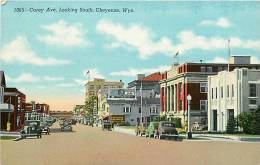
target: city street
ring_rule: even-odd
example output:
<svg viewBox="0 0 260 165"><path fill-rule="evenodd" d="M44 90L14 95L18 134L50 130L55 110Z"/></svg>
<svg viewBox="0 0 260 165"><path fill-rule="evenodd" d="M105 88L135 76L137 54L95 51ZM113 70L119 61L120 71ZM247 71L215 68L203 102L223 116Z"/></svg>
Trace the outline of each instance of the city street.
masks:
<svg viewBox="0 0 260 165"><path fill-rule="evenodd" d="M1 159L2 165L74 165L131 165L135 164L150 165L193 165L215 165L213 164L219 165L230 164L230 163L238 165L259 165L260 161L259 152L260 154L260 143L225 142L207 141L184 141L180 142L154 139L143 138L115 132L102 131L100 128L81 125L73 126L74 132L60 132L57 124L55 124L50 135L43 135L42 139L32 138L18 141L4 140L1 141Z"/></svg>

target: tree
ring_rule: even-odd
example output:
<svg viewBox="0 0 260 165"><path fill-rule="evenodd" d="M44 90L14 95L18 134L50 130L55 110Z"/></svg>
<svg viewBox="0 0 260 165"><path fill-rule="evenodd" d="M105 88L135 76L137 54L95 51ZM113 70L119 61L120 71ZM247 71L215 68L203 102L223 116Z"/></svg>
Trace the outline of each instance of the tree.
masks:
<svg viewBox="0 0 260 165"><path fill-rule="evenodd" d="M95 106L97 106L97 96L93 96L91 97L87 100L86 100L85 104L86 114L88 116L93 116L93 114Z"/></svg>
<svg viewBox="0 0 260 165"><path fill-rule="evenodd" d="M260 134L260 107L258 107L258 108L253 114L253 119L251 123L251 133L254 134Z"/></svg>
<svg viewBox="0 0 260 165"><path fill-rule="evenodd" d="M235 133L236 123L234 118L232 117L230 117L227 124L226 131L226 132L231 134Z"/></svg>
<svg viewBox="0 0 260 165"><path fill-rule="evenodd" d="M252 132L252 122L254 118L254 117L253 113L249 112L242 112L242 113L238 115L238 126L242 128L243 128L243 132L247 134L251 134Z"/></svg>

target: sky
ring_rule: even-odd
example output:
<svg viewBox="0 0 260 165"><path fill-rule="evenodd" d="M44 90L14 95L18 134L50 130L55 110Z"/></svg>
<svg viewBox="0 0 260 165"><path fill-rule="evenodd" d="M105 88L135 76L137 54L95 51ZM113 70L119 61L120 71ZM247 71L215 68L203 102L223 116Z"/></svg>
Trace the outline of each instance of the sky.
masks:
<svg viewBox="0 0 260 165"><path fill-rule="evenodd" d="M8 0L5 4L1 6L1 29L0 70L4 70L8 87L15 87L26 94L27 102L34 100L41 103L46 103L50 105L51 110L72 110L74 105L84 103L84 85L88 79L86 72L90 70L90 79L97 78L104 78L108 80L123 80L125 84L136 79L137 73L143 73L147 75L154 72L168 70L174 61L183 62L187 61L198 62L202 60L206 62L227 62L228 56L228 38L230 41L231 55L251 55L251 63L260 63L260 2L163 2L149 1L143 2L139 1L131 2L93 2L79 1L75 2L65 1L42 1L38 2L30 1L14 1ZM80 8L87 9L91 8L93 12L80 12ZM114 9L120 12L104 12L106 9ZM95 8L101 8L103 12L97 12ZM123 8L128 8L128 12L123 12ZM48 13L47 8L55 9ZM173 58L178 51L178 58ZM77 9L76 13L72 8Z"/></svg>

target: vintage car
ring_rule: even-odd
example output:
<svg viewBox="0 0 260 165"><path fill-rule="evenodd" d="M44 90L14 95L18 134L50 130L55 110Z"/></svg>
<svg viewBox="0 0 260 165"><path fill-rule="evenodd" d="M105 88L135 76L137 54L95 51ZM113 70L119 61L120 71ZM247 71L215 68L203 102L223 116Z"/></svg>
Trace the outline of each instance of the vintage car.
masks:
<svg viewBox="0 0 260 165"><path fill-rule="evenodd" d="M177 140L179 136L178 137L178 132L175 126L175 123L168 121L160 121L158 127L158 128L155 134L157 138L158 137L160 139L168 137L171 138L173 137L176 141Z"/></svg>
<svg viewBox="0 0 260 165"><path fill-rule="evenodd" d="M136 135L136 136L141 135L139 136L145 135L145 127L143 123L140 124L139 123L136 127L136 131L135 129Z"/></svg>
<svg viewBox="0 0 260 165"><path fill-rule="evenodd" d="M68 120L64 120L59 123L61 128L61 131L72 131L72 129L71 122Z"/></svg>
<svg viewBox="0 0 260 165"><path fill-rule="evenodd" d="M24 138L33 136L37 136L37 138L41 138L42 136L42 128L40 126L40 121L38 120L27 120L25 123L25 124L24 128L20 131L21 138Z"/></svg>
<svg viewBox="0 0 260 165"><path fill-rule="evenodd" d="M102 130L112 130L112 125L111 121L106 120L102 122Z"/></svg>
<svg viewBox="0 0 260 165"><path fill-rule="evenodd" d="M150 123L146 130L145 131L145 137L154 137L156 132L157 132L159 124L159 122L150 122Z"/></svg>

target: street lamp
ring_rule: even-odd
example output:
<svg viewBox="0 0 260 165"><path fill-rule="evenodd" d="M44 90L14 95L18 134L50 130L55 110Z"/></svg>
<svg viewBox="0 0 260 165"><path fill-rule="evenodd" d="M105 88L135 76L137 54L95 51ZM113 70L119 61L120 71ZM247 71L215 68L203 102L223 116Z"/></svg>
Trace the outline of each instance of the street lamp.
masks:
<svg viewBox="0 0 260 165"><path fill-rule="evenodd" d="M187 118L188 122L188 128L187 139L192 139L192 133L190 123L191 123L190 112L190 110L191 102L192 98L190 94L187 96L188 104L188 120Z"/></svg>

